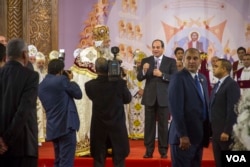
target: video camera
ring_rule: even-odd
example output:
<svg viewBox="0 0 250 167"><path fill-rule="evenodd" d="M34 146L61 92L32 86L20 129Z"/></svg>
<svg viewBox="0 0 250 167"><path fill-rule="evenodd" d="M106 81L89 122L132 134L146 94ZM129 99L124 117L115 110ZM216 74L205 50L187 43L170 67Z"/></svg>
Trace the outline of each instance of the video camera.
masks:
<svg viewBox="0 0 250 167"><path fill-rule="evenodd" d="M120 79L121 77L121 72L120 61L116 59L116 57L119 52L119 48L115 46L111 48L111 52L112 52L114 56L113 60L110 60L108 63L108 75L109 81L116 81Z"/></svg>
<svg viewBox="0 0 250 167"><path fill-rule="evenodd" d="M59 52L58 59L64 62L65 60L65 50L64 49L60 49ZM64 70L62 74L66 76L69 80L71 80L71 76L70 75L72 74L71 70Z"/></svg>
<svg viewBox="0 0 250 167"><path fill-rule="evenodd" d="M60 49L59 52L59 54L58 59L64 61L65 59L65 50L64 49Z"/></svg>

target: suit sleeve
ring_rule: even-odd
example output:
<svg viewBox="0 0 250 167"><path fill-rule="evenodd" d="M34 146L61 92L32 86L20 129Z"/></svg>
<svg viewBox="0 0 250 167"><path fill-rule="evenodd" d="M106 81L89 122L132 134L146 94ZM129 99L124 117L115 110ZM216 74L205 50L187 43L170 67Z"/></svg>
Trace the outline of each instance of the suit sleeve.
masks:
<svg viewBox="0 0 250 167"><path fill-rule="evenodd" d="M138 70L137 77L138 81L141 81L145 79L146 77L147 76L143 74L143 66L146 62L145 59L142 59L141 65L139 69Z"/></svg>
<svg viewBox="0 0 250 167"><path fill-rule="evenodd" d="M63 78L63 82L67 93L72 97L76 99L81 99L82 97L82 92L78 84L74 82L70 82L69 79L64 76L62 76Z"/></svg>
<svg viewBox="0 0 250 167"><path fill-rule="evenodd" d="M121 83L123 92L122 97L123 95L123 103L126 104L130 103L132 99L132 96L126 84L126 81L125 80L121 80Z"/></svg>
<svg viewBox="0 0 250 167"><path fill-rule="evenodd" d="M177 70L176 61L174 59L170 59L168 60L172 63L169 64L169 72L168 73L164 73L163 71L162 75L162 79L165 81L170 81L171 75L177 72Z"/></svg>
<svg viewBox="0 0 250 167"><path fill-rule="evenodd" d="M169 85L168 93L169 105L170 112L172 116L173 121L175 124L177 131L178 138L179 137L187 136L187 131L185 121L184 102L185 104L185 92L183 84L183 81L182 81L180 76L174 75Z"/></svg>
<svg viewBox="0 0 250 167"><path fill-rule="evenodd" d="M235 108L235 106L238 102L240 98L240 89L237 83L236 82L232 82L228 87L227 94L227 104L226 119L224 128L224 132L228 134L231 134L233 125L236 121L237 116L234 110Z"/></svg>
<svg viewBox="0 0 250 167"><path fill-rule="evenodd" d="M31 75L28 76L27 79L24 84L25 84L20 100L20 102L16 112L12 120L10 125L3 136L4 141L8 144L6 145L12 145L14 141L15 142L22 132L19 130L24 128L23 127L27 125L27 122L30 117L35 115L36 117L36 108L36 104L38 93L38 88L39 76L37 72L32 71ZM31 129L34 127L30 127ZM35 119L37 118L32 118Z"/></svg>

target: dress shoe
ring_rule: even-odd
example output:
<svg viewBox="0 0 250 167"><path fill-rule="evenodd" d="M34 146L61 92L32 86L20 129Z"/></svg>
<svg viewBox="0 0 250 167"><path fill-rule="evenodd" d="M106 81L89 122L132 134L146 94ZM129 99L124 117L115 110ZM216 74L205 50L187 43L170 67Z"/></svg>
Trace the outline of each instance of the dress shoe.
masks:
<svg viewBox="0 0 250 167"><path fill-rule="evenodd" d="M166 154L162 154L161 157L162 159L166 159L167 157L167 155Z"/></svg>
<svg viewBox="0 0 250 167"><path fill-rule="evenodd" d="M154 157L150 154L146 154L142 157L145 158L152 158Z"/></svg>

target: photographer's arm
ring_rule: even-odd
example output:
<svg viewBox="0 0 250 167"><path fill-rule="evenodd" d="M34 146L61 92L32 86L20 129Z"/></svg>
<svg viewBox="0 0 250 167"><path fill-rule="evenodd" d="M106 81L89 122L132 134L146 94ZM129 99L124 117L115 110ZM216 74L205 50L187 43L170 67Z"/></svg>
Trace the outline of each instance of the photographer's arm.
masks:
<svg viewBox="0 0 250 167"><path fill-rule="evenodd" d="M82 97L82 92L79 86L76 82L71 81L70 82L68 78L65 78L63 81L65 86L66 92L71 96L76 99L81 99Z"/></svg>

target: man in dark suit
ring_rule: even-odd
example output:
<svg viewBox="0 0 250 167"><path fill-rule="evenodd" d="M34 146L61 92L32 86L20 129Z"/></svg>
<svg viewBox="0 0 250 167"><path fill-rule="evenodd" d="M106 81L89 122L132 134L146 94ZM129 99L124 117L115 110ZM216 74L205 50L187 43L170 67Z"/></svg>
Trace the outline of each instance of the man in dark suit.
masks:
<svg viewBox="0 0 250 167"><path fill-rule="evenodd" d="M13 39L9 41L7 48L7 54L8 60L4 67L0 68L0 92L1 96L0 103L0 166L17 167L36 167L38 158L38 130L37 125L36 104L38 84L39 77L37 72L32 71L24 66L28 63L27 47L25 43L22 39Z"/></svg>
<svg viewBox="0 0 250 167"><path fill-rule="evenodd" d="M137 77L139 81L146 79L146 82L142 99L142 104L145 105L145 121L144 140L144 144L146 148L146 152L143 158L152 158L154 150L155 144L156 120L158 120L158 142L159 140L158 148L161 158L167 158L168 140L168 121L169 117L168 106L168 96L167 98L168 90L168 86L171 75L177 71L176 63L174 59L167 57L163 55L164 45L163 41L157 39L152 42L152 51L153 55L149 57L143 59L141 63L141 67L138 72Z"/></svg>
<svg viewBox="0 0 250 167"><path fill-rule="evenodd" d="M52 141L54 146L55 158L54 167L74 167L74 161L76 145L76 132L79 128L80 123L74 99L78 99L82 98L82 92L80 88L77 83L69 81L73 78L72 73L63 70L64 68L64 62L58 59L54 59L49 62L48 67L48 73L39 86L38 94L46 113L46 119L47 117L46 126L46 141Z"/></svg>
<svg viewBox="0 0 250 167"><path fill-rule="evenodd" d="M232 65L231 65L230 61L223 59L219 59L213 67L213 75L219 79L218 84L213 88L211 97L210 102L210 113L212 130L212 134L213 151L216 164L216 167L222 167L221 160L221 151L225 151L229 150L229 146L231 145L233 140L232 137L232 128L236 121L237 116L234 110L235 106L238 102L240 97L240 90L239 86L236 81L235 81L229 76L232 69Z"/></svg>
<svg viewBox="0 0 250 167"><path fill-rule="evenodd" d="M130 91L128 89L124 80L120 79L116 81L109 81L108 74L108 62L105 58L101 57L95 61L95 67L98 77L85 83L85 90L87 95L93 103L92 109L92 113L90 133L90 147L91 155L94 159L94 167L101 167L105 166L105 161L108 147L112 147L112 152L113 162L115 167L125 167L125 157L127 157L129 153L129 144L127 130L125 120L124 104L128 104L132 98Z"/></svg>
<svg viewBox="0 0 250 167"><path fill-rule="evenodd" d="M203 150L203 146L208 146L210 133L209 132L208 107L208 86L206 77L202 74L197 72L201 63L201 59L200 54L198 50L194 48L190 48L185 51L184 58L184 69L180 71L171 77L171 79L168 90L169 109L172 116L169 135L169 141L171 152L172 167L200 167L201 163Z"/></svg>

